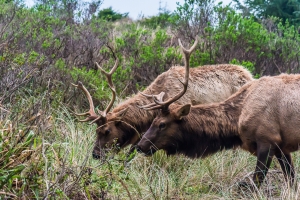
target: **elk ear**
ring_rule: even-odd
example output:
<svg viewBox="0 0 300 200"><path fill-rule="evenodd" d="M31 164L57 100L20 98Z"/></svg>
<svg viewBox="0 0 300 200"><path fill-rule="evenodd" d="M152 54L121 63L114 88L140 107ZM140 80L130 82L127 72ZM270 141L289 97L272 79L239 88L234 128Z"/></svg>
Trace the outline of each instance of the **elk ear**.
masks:
<svg viewBox="0 0 300 200"><path fill-rule="evenodd" d="M116 121L118 121L122 120L122 119L125 115L128 109L128 107L124 109L123 109L120 111L116 113L115 112Z"/></svg>
<svg viewBox="0 0 300 200"><path fill-rule="evenodd" d="M187 104L182 106L181 106L174 111L176 112L174 112L177 119L180 120L183 118L181 117L188 115L190 111L191 105L192 104Z"/></svg>

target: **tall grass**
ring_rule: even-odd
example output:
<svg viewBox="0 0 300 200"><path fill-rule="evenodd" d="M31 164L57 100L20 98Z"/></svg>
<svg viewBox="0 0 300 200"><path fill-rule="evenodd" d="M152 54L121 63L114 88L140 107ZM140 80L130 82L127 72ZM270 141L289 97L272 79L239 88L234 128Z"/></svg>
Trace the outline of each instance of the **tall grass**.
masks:
<svg viewBox="0 0 300 200"><path fill-rule="evenodd" d="M0 127L1 144L0 159L0 196L4 199L15 198L38 199L178 199L299 199L299 183L291 186L285 181L281 170L277 161L274 161L263 185L260 189L240 188L238 183L242 181L251 181L256 162L256 158L248 153L238 149L234 150L223 151L204 159L190 159L183 156L168 156L163 152L159 151L152 158L137 154L127 163L127 149L121 150L118 154L112 152L100 160L93 160L91 154L95 137L95 126L77 122L72 113L66 106L62 105L56 109L52 109L50 104L46 99L46 93L34 98L23 99L16 105L6 105L5 109L11 112L2 111ZM300 165L299 153L295 152L293 156L297 173Z"/></svg>

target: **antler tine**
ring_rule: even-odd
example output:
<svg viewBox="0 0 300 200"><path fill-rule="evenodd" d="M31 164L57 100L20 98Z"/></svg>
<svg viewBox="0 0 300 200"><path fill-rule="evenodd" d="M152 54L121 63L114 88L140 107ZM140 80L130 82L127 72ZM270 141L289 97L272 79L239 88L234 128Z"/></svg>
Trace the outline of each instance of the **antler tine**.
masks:
<svg viewBox="0 0 300 200"><path fill-rule="evenodd" d="M140 109L147 110L154 110L162 108L164 108L160 105L154 104L157 106L149 107L139 107Z"/></svg>
<svg viewBox="0 0 300 200"><path fill-rule="evenodd" d="M195 49L198 43L198 38L196 38L194 43L192 47L188 50L183 47L181 42L179 38L178 40L179 44L184 55L185 65L185 73L184 82L180 81L183 85L183 90L179 93L165 102L160 102L155 100L155 104L156 103L159 105L167 107L172 103L179 99L180 98L184 95L186 91L188 86L189 74L189 67L190 69L189 63L189 59L191 54Z"/></svg>
<svg viewBox="0 0 300 200"><path fill-rule="evenodd" d="M195 49L198 43L198 38L196 38L194 43L192 47L188 50L184 48L180 40L180 38L178 41L181 48L182 52L184 56L185 64L185 72L184 81L179 81L183 84L183 88L182 91L173 97L164 102L162 100L156 99L154 97L154 101L156 104L156 106L152 107L150 106L154 104L149 104L148 106L144 106L143 109L148 110L152 110L160 108L168 108L169 105L174 102L180 98L184 95L186 91L188 86L189 74L189 67L190 69L189 63L189 59L191 54Z"/></svg>
<svg viewBox="0 0 300 200"><path fill-rule="evenodd" d="M109 71L111 72L107 72L102 68L101 67L96 61L95 63L100 71L107 76L112 75L115 71L117 68L119 64L119 60L117 57L116 60L114 67Z"/></svg>
<svg viewBox="0 0 300 200"><path fill-rule="evenodd" d="M190 56L190 55L195 49L198 43L198 37L196 37L195 41L192 47L188 50L185 48L183 46L180 39L178 39L179 47L180 45L181 49L186 57L186 55Z"/></svg>
<svg viewBox="0 0 300 200"><path fill-rule="evenodd" d="M158 105L155 103L151 103L146 105L141 106L137 104L137 107L142 108L140 109L148 108Z"/></svg>
<svg viewBox="0 0 300 200"><path fill-rule="evenodd" d="M140 94L148 98L152 98L153 96L154 95L149 95L139 91Z"/></svg>
<svg viewBox="0 0 300 200"><path fill-rule="evenodd" d="M139 91L140 94L146 97L150 98L154 98L155 100L155 98L160 101L162 101L165 94L165 92L162 92L157 95L150 95L140 92Z"/></svg>
<svg viewBox="0 0 300 200"><path fill-rule="evenodd" d="M114 66L110 71L109 73L108 73L102 69L98 63L97 62L95 63L100 71L105 75L108 82L110 88L112 92L112 98L109 104L102 114L105 117L108 112L109 112L113 105L116 98L116 92L115 87L112 81L112 75L116 70L119 64L119 60L117 57L114 65Z"/></svg>
<svg viewBox="0 0 300 200"><path fill-rule="evenodd" d="M162 92L157 95L151 95L145 94L141 92L140 93L146 97L151 97L155 100L153 101L163 101L163 98L165 94L165 92ZM149 110L148 108L152 109L153 108L158 105L154 102L155 103L146 104L148 105L141 106L137 104L137 108L138 107L141 109Z"/></svg>
<svg viewBox="0 0 300 200"><path fill-rule="evenodd" d="M143 106L137 105L136 105L138 108L146 110L153 110L159 108L161 108L161 105L157 105L156 103L151 103Z"/></svg>
<svg viewBox="0 0 300 200"><path fill-rule="evenodd" d="M156 96L157 100L159 101L163 101L163 98L165 94L165 92L162 92Z"/></svg>
<svg viewBox="0 0 300 200"><path fill-rule="evenodd" d="M98 119L102 116L98 116L95 111L94 108L94 106L92 98L90 94L87 89L86 89L82 83L82 81L81 83L79 80L78 85L72 83L72 85L82 90L88 99L89 104L90 108L88 112L82 113L75 113L75 115L80 116L90 115L85 119L83 120L79 120L80 122L95 121L93 120Z"/></svg>

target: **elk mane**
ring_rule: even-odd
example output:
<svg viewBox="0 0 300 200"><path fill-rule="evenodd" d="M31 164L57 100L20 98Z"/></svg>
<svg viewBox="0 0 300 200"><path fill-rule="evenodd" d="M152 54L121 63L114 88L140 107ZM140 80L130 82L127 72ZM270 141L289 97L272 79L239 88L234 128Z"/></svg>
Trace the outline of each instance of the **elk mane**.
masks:
<svg viewBox="0 0 300 200"><path fill-rule="evenodd" d="M239 92L232 96L231 100L235 103L229 103L225 100L222 104L214 103L207 105L199 105L197 109L192 109L190 114L185 117L180 121L178 121L182 133L188 132L190 134L185 134L178 136L174 135L172 142L178 147L174 153L174 149L166 149L167 154L181 153L192 158L205 157L223 149L231 149L243 145L238 133L238 120L241 112L240 108L248 88L252 84L246 84Z"/></svg>

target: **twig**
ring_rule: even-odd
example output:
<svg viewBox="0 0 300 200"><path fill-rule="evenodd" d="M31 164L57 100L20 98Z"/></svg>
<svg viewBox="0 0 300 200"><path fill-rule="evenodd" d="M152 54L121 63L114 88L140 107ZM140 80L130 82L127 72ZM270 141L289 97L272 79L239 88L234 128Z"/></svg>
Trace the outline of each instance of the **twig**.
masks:
<svg viewBox="0 0 300 200"><path fill-rule="evenodd" d="M15 198L18 198L15 194L3 192L0 192L0 195L6 195L11 196Z"/></svg>

